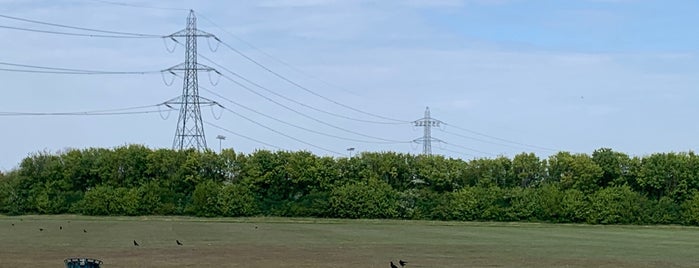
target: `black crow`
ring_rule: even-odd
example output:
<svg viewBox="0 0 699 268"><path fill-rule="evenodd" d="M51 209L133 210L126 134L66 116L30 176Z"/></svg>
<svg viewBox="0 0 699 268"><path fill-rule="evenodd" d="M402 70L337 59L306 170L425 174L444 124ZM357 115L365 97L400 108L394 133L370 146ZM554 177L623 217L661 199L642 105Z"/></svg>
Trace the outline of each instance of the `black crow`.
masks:
<svg viewBox="0 0 699 268"><path fill-rule="evenodd" d="M15 226L14 222L13 224L12 222L12 226Z"/></svg>
<svg viewBox="0 0 699 268"><path fill-rule="evenodd" d="M399 265L400 263L401 267L406 266L404 265L408 263L408 262L401 260L399 260Z"/></svg>
<svg viewBox="0 0 699 268"><path fill-rule="evenodd" d="M41 231L45 230L43 228L39 228L40 232Z"/></svg>
<svg viewBox="0 0 699 268"><path fill-rule="evenodd" d="M134 247L135 246L139 246L139 244L135 241L137 240L133 240Z"/></svg>
<svg viewBox="0 0 699 268"><path fill-rule="evenodd" d="M62 226L59 226L59 229L62 230Z"/></svg>
<svg viewBox="0 0 699 268"><path fill-rule="evenodd" d="M86 229L83 229L83 232L86 233L87 233Z"/></svg>
<svg viewBox="0 0 699 268"><path fill-rule="evenodd" d="M398 268L391 260L390 265L390 267L393 268Z"/></svg>
<svg viewBox="0 0 699 268"><path fill-rule="evenodd" d="M177 245L181 245L179 246L184 245L178 240L176 240Z"/></svg>

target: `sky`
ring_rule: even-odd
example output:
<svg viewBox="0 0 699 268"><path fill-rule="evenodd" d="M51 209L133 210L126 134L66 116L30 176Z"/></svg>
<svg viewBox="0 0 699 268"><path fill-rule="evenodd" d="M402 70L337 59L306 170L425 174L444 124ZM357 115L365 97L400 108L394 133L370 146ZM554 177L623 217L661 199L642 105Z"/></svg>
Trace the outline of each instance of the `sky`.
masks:
<svg viewBox="0 0 699 268"><path fill-rule="evenodd" d="M2 102L0 109L0 170L15 169L23 158L41 152L55 153L93 147L111 148L136 143L153 148L172 148L179 113L157 105L182 94L182 77L158 72L184 62L184 48L166 38L105 38L24 31L7 27L86 34L98 33L33 23L8 17L101 30L166 36L185 28L190 8L196 13L198 28L219 38L223 43L204 37L198 39L198 62L215 68L224 75L199 72L199 95L225 107L203 105L201 110L208 147L216 151L223 147L247 154L259 150L306 150L322 156L347 157L351 153L393 151L420 155L423 145L410 142L423 137L423 129L410 122L423 118L426 106L441 124L432 130L432 153L463 159L503 156L511 157L522 152L532 152L543 158L561 151L586 154L605 147L637 157L659 152L686 152L698 148L699 125L692 120L699 111L695 102L699 97L699 36L695 29L699 22L698 1L604 0L266 0L256 1L0 0L0 69L19 69L6 63L70 69L149 73L141 74L54 74L0 71ZM113 115L18 115L10 113L64 113L120 109L143 106L152 107L126 111L148 111L144 113Z"/></svg>

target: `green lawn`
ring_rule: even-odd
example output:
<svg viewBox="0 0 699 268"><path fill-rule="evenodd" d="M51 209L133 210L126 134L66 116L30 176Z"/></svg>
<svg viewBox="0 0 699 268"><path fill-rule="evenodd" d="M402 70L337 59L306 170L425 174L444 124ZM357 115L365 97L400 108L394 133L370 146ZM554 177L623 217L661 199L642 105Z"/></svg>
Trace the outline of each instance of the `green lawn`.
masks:
<svg viewBox="0 0 699 268"><path fill-rule="evenodd" d="M63 215L59 216L26 216L16 217L0 216L0 267L62 267L66 257L90 257L104 260L104 267L389 267L388 261L402 259L410 262L407 267L699 267L699 228L668 226L603 226L515 223L475 223L375 220L339 220L271 218L216 218L212 219L180 217L91 217ZM132 246L133 239L140 243L139 247ZM177 246L175 239L180 240L185 245Z"/></svg>

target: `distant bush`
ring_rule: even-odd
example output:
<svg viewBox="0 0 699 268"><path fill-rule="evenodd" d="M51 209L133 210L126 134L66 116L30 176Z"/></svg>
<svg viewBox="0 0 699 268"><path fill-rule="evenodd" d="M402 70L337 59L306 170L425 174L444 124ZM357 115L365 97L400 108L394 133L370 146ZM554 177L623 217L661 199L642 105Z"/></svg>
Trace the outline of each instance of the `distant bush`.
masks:
<svg viewBox="0 0 699 268"><path fill-rule="evenodd" d="M238 184L230 184L232 185L227 185L218 193L217 205L219 209L219 215L222 216L232 217L243 216L251 216L257 214L257 209L255 197L248 187Z"/></svg>
<svg viewBox="0 0 699 268"><path fill-rule="evenodd" d="M374 178L371 178L366 181L359 181L340 186L332 190L330 197L330 208L331 212L330 216L342 218L394 218L398 216L398 204L396 196L396 191L387 183Z"/></svg>
<svg viewBox="0 0 699 268"><path fill-rule="evenodd" d="M620 186L618 187L610 187L599 190L591 196L590 212L587 218L587 223L608 224L637 224L644 223L644 212L642 209L647 202L645 198L639 194L633 191L627 186Z"/></svg>

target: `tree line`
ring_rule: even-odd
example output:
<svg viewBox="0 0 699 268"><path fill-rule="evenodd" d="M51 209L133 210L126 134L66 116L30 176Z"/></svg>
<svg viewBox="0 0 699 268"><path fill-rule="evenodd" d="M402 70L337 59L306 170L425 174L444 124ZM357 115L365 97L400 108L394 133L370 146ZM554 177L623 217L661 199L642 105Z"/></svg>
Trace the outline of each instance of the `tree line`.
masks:
<svg viewBox="0 0 699 268"><path fill-rule="evenodd" d="M139 145L129 145L111 149L93 148L53 153L40 152L24 158L17 168L0 175L0 214L51 214L74 213L90 215L190 215L211 217L216 216L271 216L408 219L476 221L528 221L605 224L699 224L699 157L693 153L658 153L636 158L607 148L595 150L591 155L561 152L543 159L532 153L522 153L512 157L479 158L467 161L439 156L414 155L391 152L365 152L350 158L320 157L304 151L297 152L260 150L249 154L237 153L229 149L218 153L211 151L152 149Z"/></svg>

